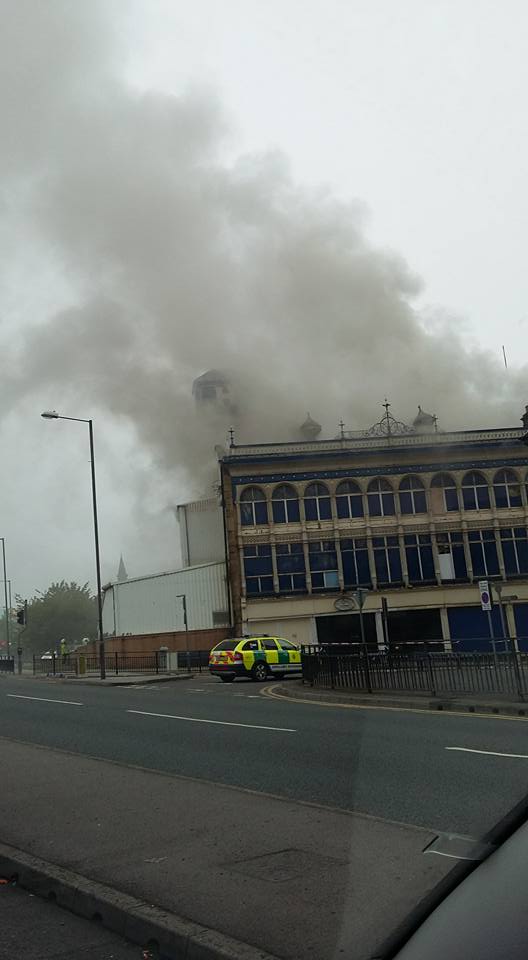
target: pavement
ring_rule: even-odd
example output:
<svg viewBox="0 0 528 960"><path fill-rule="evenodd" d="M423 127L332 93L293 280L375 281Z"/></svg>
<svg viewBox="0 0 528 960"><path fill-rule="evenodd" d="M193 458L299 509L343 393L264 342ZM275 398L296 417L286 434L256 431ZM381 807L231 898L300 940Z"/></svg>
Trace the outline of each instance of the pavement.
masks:
<svg viewBox="0 0 528 960"><path fill-rule="evenodd" d="M235 946L224 957L262 950L270 957L367 960L405 916L445 878L459 855L430 845L453 834L479 839L528 791L526 731L522 718L339 707L261 696L261 690L279 690L278 684L264 686L242 681L226 686L204 675L190 684L139 685L114 689L66 686L60 681L5 677L0 683L0 761L9 773L8 787L0 794L1 840L18 850L147 904L155 904L176 921L216 932Z"/></svg>
<svg viewBox="0 0 528 960"><path fill-rule="evenodd" d="M299 679L280 684L274 684L273 695L277 697L285 697L313 703L322 702L331 705L351 705L369 708L392 708L422 711L455 712L498 715L528 718L528 701L515 700L498 696L482 695L463 695L451 696L441 695L433 698L428 694L404 694L378 693L370 694L358 693L352 689L346 688L331 689L311 686Z"/></svg>
<svg viewBox="0 0 528 960"><path fill-rule="evenodd" d="M142 951L138 945L129 942L102 927L62 909L54 903L31 894L17 886L0 885L0 960L73 960L141 960Z"/></svg>
<svg viewBox="0 0 528 960"><path fill-rule="evenodd" d="M163 683L191 679L195 676L201 676L198 672L181 671L177 673L149 674L131 674L124 672L117 675L108 674L103 680L98 676L94 675L90 676L84 675L77 676L40 674L35 676L22 675L21 679L29 679L37 681L50 681L80 685L91 685L99 687L128 686L141 686L154 683Z"/></svg>

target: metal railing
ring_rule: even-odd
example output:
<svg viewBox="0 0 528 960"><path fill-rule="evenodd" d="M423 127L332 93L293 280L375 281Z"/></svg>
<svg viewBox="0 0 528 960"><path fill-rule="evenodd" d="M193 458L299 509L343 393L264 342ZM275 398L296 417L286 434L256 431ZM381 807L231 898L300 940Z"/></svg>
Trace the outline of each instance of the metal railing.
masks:
<svg viewBox="0 0 528 960"><path fill-rule="evenodd" d="M5 673L14 673L14 666L15 662L14 657L2 656L0 658L0 672Z"/></svg>
<svg viewBox="0 0 528 960"><path fill-rule="evenodd" d="M175 668L168 651L161 650L147 653L107 653L105 657L106 675L135 674L161 674ZM85 654L80 652L63 656L54 653L44 657L37 655L33 655L33 675L75 676L100 674L100 659L98 654ZM177 671L191 670L201 672L208 668L209 650L178 651Z"/></svg>
<svg viewBox="0 0 528 960"><path fill-rule="evenodd" d="M48 657L33 656L33 675L70 676L80 676L100 673L100 657L95 654L81 654L62 655L52 654ZM105 655L105 665L106 673L116 675L125 674L159 674L168 670L168 660L166 651L155 651L150 653L109 653Z"/></svg>
<svg viewBox="0 0 528 960"><path fill-rule="evenodd" d="M523 700L528 697L528 654L512 652L480 653L420 652L370 652L361 646L350 652L336 651L335 647L304 647L302 651L302 663L303 681L315 686L331 688L349 688L368 693L381 692L417 692L434 696L448 694L498 695Z"/></svg>

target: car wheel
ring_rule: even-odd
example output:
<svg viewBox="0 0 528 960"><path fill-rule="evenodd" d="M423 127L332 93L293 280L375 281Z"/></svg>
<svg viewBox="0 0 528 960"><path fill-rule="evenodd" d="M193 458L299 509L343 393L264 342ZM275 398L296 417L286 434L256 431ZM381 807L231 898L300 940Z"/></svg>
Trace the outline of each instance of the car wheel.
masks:
<svg viewBox="0 0 528 960"><path fill-rule="evenodd" d="M232 675L228 675L226 676L221 676L220 678L222 682L226 683L230 683L234 681L236 676Z"/></svg>
<svg viewBox="0 0 528 960"><path fill-rule="evenodd" d="M258 661L253 667L251 673L252 679L255 681L259 681L261 682L267 680L268 674L267 665L262 661Z"/></svg>

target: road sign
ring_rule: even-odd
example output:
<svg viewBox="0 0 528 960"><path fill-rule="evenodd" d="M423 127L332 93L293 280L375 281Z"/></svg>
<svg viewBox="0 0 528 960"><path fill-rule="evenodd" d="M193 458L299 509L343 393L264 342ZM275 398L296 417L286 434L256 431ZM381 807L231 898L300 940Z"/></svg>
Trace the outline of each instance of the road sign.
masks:
<svg viewBox="0 0 528 960"><path fill-rule="evenodd" d="M354 598L358 607L360 610L363 608L368 592L366 589L358 588L354 593Z"/></svg>
<svg viewBox="0 0 528 960"><path fill-rule="evenodd" d="M480 580L478 584L480 596L481 607L483 611L492 611L492 604L488 581L486 580Z"/></svg>

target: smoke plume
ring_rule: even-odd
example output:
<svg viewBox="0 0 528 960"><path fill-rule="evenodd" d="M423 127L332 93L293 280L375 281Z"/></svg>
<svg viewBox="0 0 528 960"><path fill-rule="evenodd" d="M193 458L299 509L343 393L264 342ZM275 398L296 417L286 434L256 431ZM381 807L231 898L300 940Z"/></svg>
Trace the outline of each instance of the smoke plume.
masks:
<svg viewBox="0 0 528 960"><path fill-rule="evenodd" d="M212 93L191 87L177 96L135 90L124 81L123 57L116 32L106 18L109 7L58 0L4 2L0 48L2 263L5 277L4 366L2 413L6 414L33 393L53 396L133 425L139 446L150 451L161 471L178 475L177 499L204 492L212 474L215 444L224 443L229 418L197 409L191 394L192 381L211 366L227 373L237 405L236 440L252 442L295 438L307 411L324 426L322 436L335 436L341 416L349 430L367 427L382 414L379 404L387 393L399 418L412 419L418 404L438 415L441 428L517 425L523 403L522 372L505 377L500 365L487 353L463 345L452 322L429 327L412 306L421 284L401 257L368 244L362 204L337 202L328 192L304 188L293 181L286 158L277 152L225 160L231 135L226 117ZM31 318L20 313L31 284L35 287Z"/></svg>

